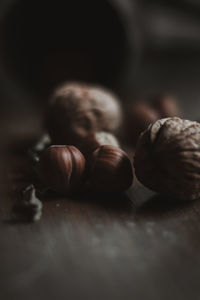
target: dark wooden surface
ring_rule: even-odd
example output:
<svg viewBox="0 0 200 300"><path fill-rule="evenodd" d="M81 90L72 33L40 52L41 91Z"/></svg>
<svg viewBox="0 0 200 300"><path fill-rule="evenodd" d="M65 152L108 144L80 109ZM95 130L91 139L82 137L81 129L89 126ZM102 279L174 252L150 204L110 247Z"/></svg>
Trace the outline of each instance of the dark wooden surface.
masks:
<svg viewBox="0 0 200 300"><path fill-rule="evenodd" d="M44 199L43 218L37 223L14 223L10 221L10 208L16 197L15 191L29 183L31 172L27 164L25 150L29 143L39 132L39 126L35 118L25 117L13 118L5 121L1 128L1 134L4 146L1 150L1 154L0 240L0 299L4 300L67 299L71 300L88 299L103 300L132 299L147 300L190 299L194 300L200 298L199 284L200 270L200 202L176 203L154 194L143 187L137 184L128 192L123 195L102 197L97 195L81 196L75 199L61 198L55 196Z"/></svg>

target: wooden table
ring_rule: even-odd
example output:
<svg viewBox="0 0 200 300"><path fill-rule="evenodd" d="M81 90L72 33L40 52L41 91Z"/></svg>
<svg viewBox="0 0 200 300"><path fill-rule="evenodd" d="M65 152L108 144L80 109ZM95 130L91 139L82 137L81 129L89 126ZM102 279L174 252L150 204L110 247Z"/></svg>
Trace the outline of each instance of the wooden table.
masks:
<svg viewBox="0 0 200 300"><path fill-rule="evenodd" d="M75 300L83 299L90 300L134 299L139 300L200 299L200 293L199 281L200 271L200 202L176 203L155 194L137 184L125 194L116 196L108 195L104 197L96 195L81 196L76 199L62 198L56 196L45 199L42 220L36 223L13 223L10 219L10 208L16 196L13 192L30 182L30 170L27 164L25 152L30 142L40 132L35 118L23 117L5 121L1 129L4 146L1 150L1 166L0 247L0 298L12 300L60 299Z"/></svg>

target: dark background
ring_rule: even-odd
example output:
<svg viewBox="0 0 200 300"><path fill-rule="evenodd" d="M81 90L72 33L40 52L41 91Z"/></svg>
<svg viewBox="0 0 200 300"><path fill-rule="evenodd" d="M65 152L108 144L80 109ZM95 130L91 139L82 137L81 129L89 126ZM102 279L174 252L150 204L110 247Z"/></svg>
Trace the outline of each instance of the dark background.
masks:
<svg viewBox="0 0 200 300"><path fill-rule="evenodd" d="M44 202L43 218L36 224L11 223L9 210L16 199L15 193L30 183L31 168L27 161L26 150L42 132L42 114L50 93L57 84L66 80L83 80L104 85L119 93L123 102L136 100L161 91L174 94L180 101L185 117L195 120L199 119L200 73L200 4L198 0L151 1L147 0L74 1L30 0L0 0L0 154L0 296L2 300L68 299L72 300L85 299L141 299L163 300L174 299L199 299L200 251L200 206L199 201L187 203L176 203L155 194L137 184L126 195L102 198L98 195L76 199L64 199L60 197L47 198Z"/></svg>
<svg viewBox="0 0 200 300"><path fill-rule="evenodd" d="M183 104L188 118L198 118L196 107L198 103L198 71L200 44L200 22L199 18L200 8L198 1L144 1L119 0L95 1L90 0L80 1L47 0L39 1L12 0L8 1L1 0L0 4L1 18L0 44L1 86L1 102L8 110L19 108L30 107L30 102L37 108L44 104L53 88L62 82L68 80L82 80L105 85L120 93L122 101L130 100L150 93L162 91L176 94Z"/></svg>

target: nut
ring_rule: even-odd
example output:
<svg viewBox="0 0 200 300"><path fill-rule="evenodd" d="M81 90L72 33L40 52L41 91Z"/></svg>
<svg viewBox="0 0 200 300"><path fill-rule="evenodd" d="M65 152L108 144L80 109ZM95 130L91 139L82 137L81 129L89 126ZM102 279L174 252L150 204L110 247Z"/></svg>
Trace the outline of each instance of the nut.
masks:
<svg viewBox="0 0 200 300"><path fill-rule="evenodd" d="M89 169L89 182L91 189L96 191L109 192L122 192L128 189L131 185L133 181L133 172L131 163L128 157L125 152L118 148L114 146L108 145L103 145L93 152L92 158L90 162Z"/></svg>
<svg viewBox="0 0 200 300"><path fill-rule="evenodd" d="M144 103L137 103L130 105L127 109L127 117L125 123L125 132L127 139L128 142L133 145L136 145L138 139L141 132L145 130L148 126L149 125L159 119L159 116L155 110L146 104Z"/></svg>
<svg viewBox="0 0 200 300"><path fill-rule="evenodd" d="M200 197L200 125L199 123L181 119L176 117L159 120L148 127L141 135L138 142L135 155L134 163L136 175L138 178L144 185L157 192L164 193L180 200L192 200Z"/></svg>
<svg viewBox="0 0 200 300"><path fill-rule="evenodd" d="M82 139L79 143L79 145L76 145L78 149L82 152L86 159L89 159L93 152L98 148L103 145L110 145L118 147L120 147L119 143L115 136L113 134L106 132L97 132L95 133L89 134L86 138Z"/></svg>
<svg viewBox="0 0 200 300"><path fill-rule="evenodd" d="M81 139L94 132L101 131L115 132L120 126L122 115L120 105L115 96L106 90L91 85L75 83L67 83L55 90L50 100L47 116L47 128L54 144L71 144L76 145L79 141Z"/></svg>
<svg viewBox="0 0 200 300"><path fill-rule="evenodd" d="M42 154L39 161L38 169L39 175L44 184L51 189L55 191L63 194L67 194L71 192L80 187L83 181L84 174L85 170L85 159L81 152L77 148L73 146L51 146L45 150Z"/></svg>

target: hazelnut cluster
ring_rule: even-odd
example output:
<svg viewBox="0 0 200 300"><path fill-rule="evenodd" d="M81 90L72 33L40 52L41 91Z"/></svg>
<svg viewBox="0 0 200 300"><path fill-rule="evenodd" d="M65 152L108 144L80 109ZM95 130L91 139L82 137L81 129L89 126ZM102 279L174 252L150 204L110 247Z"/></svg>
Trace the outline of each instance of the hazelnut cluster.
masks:
<svg viewBox="0 0 200 300"><path fill-rule="evenodd" d="M112 94L104 89L90 85L75 83L67 83L55 90L50 100L46 117L46 123L47 129L52 141L53 145L44 150L40 156L37 169L41 180L45 186L57 192L64 194L68 194L85 187L95 191L118 192L122 192L129 188L133 181L133 172L131 163L125 152L121 150L118 140L114 135L120 127L122 119L122 111L118 99Z"/></svg>
<svg viewBox="0 0 200 300"><path fill-rule="evenodd" d="M135 155L134 162L135 170L137 178L145 185L156 192L164 193L181 200L193 200L200 197L200 125L199 123L174 117L159 120L149 126L141 135L138 142Z"/></svg>
<svg viewBox="0 0 200 300"><path fill-rule="evenodd" d="M59 193L67 195L72 192L76 191L82 187L87 186L92 190L100 192L122 192L129 188L133 181L133 174L131 162L125 152L116 146L106 145L105 146L101 146L91 154L91 158L88 162L88 165L86 169L85 159L82 153L74 146L51 146L44 151L40 158L38 168L39 175L45 186Z"/></svg>

